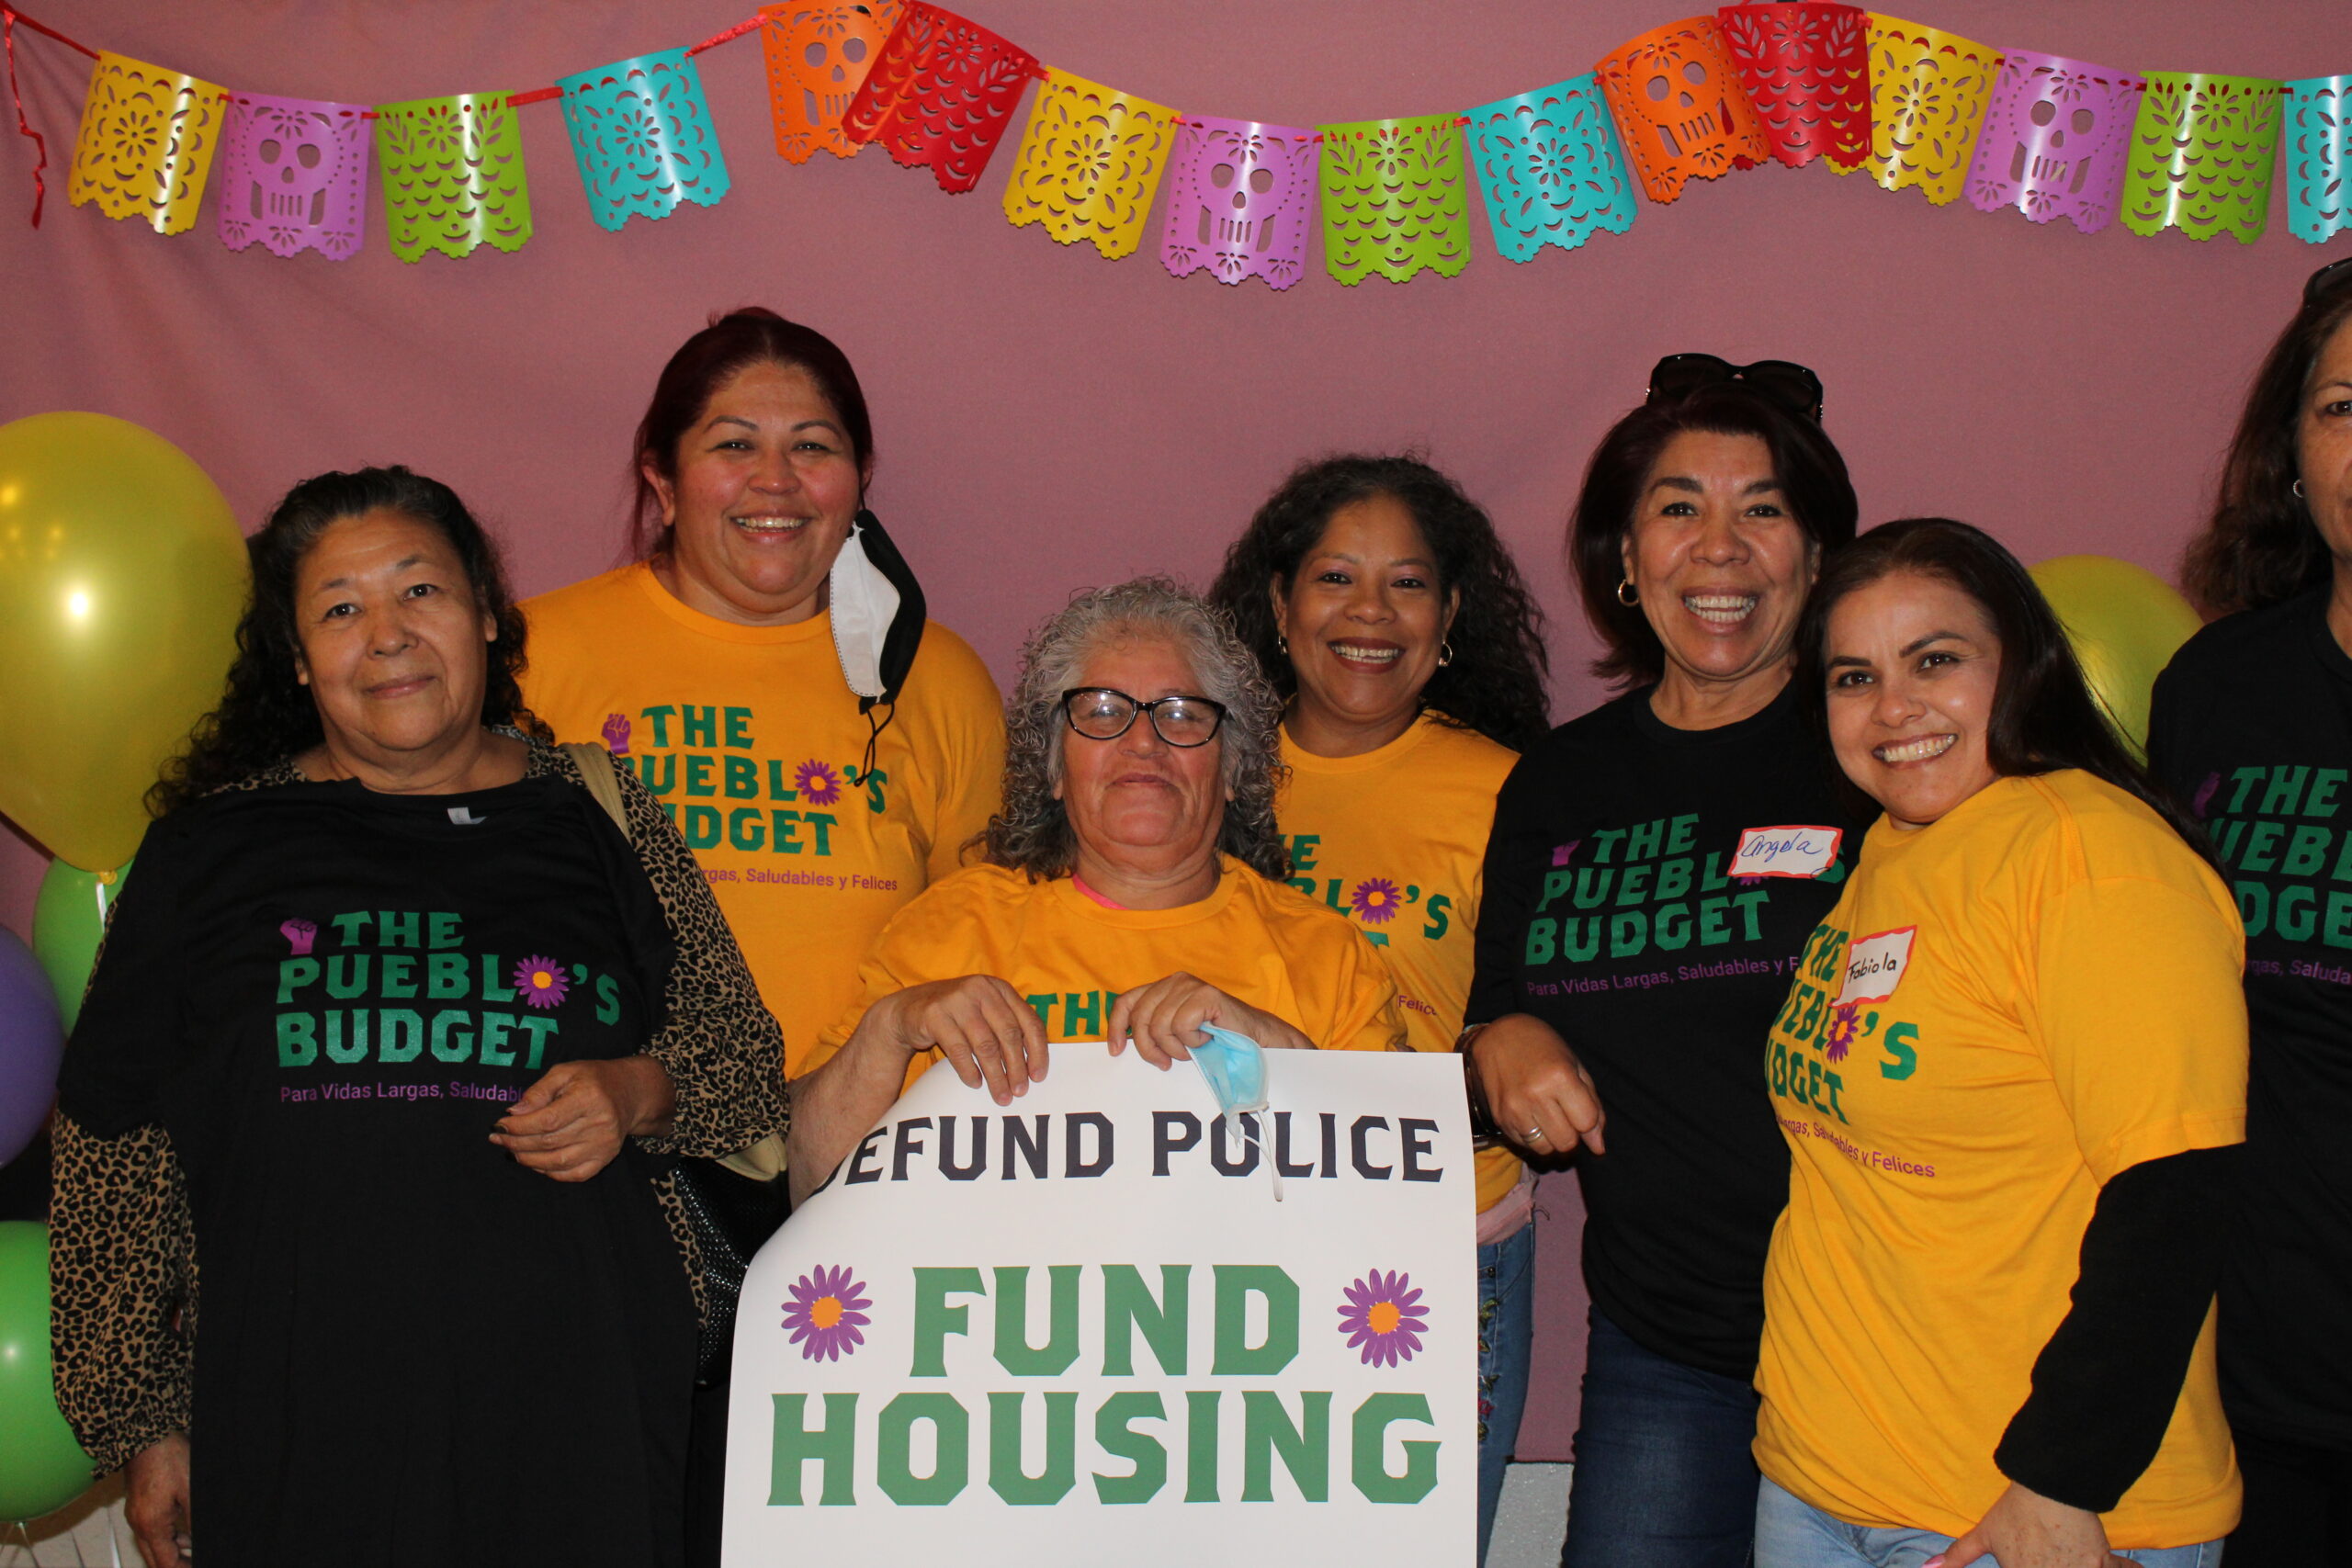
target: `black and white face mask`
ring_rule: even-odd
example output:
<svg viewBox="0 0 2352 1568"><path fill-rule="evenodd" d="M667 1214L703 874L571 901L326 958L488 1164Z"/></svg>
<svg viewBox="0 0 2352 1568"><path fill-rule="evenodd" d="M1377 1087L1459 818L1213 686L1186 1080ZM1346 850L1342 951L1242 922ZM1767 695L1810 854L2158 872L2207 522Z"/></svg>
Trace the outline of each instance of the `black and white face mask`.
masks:
<svg viewBox="0 0 2352 1568"><path fill-rule="evenodd" d="M911 571L872 512L860 509L829 576L829 610L836 651L846 682L866 705L894 702L910 669L926 619L925 599Z"/></svg>

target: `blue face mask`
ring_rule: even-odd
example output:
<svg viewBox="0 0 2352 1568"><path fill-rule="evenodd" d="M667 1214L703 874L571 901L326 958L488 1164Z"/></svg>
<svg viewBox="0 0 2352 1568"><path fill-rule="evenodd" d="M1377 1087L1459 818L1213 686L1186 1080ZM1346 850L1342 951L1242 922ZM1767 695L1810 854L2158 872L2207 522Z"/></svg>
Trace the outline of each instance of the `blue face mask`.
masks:
<svg viewBox="0 0 2352 1568"><path fill-rule="evenodd" d="M1244 1034L1204 1022L1199 1026L1207 1040L1189 1052L1207 1084L1233 1135L1254 1143L1270 1176L1277 1202L1283 1199L1281 1177L1274 1166L1272 1151L1259 1134L1256 1127L1266 1123L1272 1113L1268 1110L1266 1054L1258 1043ZM1256 1115L1257 1124L1241 1120L1245 1112Z"/></svg>

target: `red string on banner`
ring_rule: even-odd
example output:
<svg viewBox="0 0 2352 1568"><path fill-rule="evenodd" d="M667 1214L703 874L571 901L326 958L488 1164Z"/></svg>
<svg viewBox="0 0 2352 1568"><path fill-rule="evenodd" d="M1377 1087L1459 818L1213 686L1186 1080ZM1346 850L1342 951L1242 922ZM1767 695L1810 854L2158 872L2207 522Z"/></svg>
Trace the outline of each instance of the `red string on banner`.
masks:
<svg viewBox="0 0 2352 1568"><path fill-rule="evenodd" d="M763 20L760 16L755 16L688 49L685 53L691 57L734 39L759 28Z"/></svg>
<svg viewBox="0 0 2352 1568"><path fill-rule="evenodd" d="M29 126L25 114L17 81L14 31L17 15L13 8L0 6L0 41L4 41L10 91L20 135L36 142L37 160L33 176L35 194L30 220L31 226L38 230L41 218L45 197L46 142L42 136Z"/></svg>

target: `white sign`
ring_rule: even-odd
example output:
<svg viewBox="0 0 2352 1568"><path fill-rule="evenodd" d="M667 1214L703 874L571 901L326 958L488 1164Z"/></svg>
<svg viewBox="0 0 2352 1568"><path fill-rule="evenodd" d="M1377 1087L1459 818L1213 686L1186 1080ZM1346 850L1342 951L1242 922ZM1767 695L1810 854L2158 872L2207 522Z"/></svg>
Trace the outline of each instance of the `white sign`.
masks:
<svg viewBox="0 0 2352 1568"><path fill-rule="evenodd" d="M752 1261L735 1335L723 1560L728 1568L812 1563L1070 1565L1238 1562L1470 1563L1475 1547L1476 1312L1473 1161L1459 1059L1440 1054L1270 1052L1271 1149L1283 1180L1279 1202L1251 1140L1233 1135L1195 1068L1161 1072L1096 1044L1055 1045L1048 1078L1006 1108L938 1067L919 1081Z"/></svg>
<svg viewBox="0 0 2352 1568"><path fill-rule="evenodd" d="M1907 926L1856 939L1849 947L1838 1004L1886 1000L1893 996L1908 966L1917 927Z"/></svg>
<svg viewBox="0 0 2352 1568"><path fill-rule="evenodd" d="M1815 878L1835 863L1842 839L1842 829L1818 826L1787 825L1744 829L1728 874L1733 876L1778 876L1796 878Z"/></svg>

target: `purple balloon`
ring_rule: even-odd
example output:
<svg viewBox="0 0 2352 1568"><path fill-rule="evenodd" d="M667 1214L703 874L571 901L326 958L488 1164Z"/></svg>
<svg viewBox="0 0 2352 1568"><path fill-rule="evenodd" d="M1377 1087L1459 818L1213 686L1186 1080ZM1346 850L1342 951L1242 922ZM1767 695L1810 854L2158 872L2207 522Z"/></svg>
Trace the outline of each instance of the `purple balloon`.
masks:
<svg viewBox="0 0 2352 1568"><path fill-rule="evenodd" d="M0 927L0 1166L13 1160L40 1133L52 1106L63 1046L63 1033L54 992L40 962L15 933Z"/></svg>

